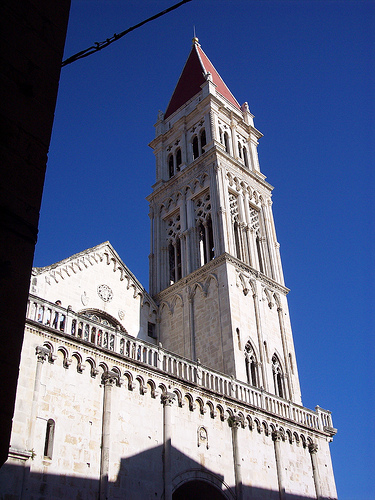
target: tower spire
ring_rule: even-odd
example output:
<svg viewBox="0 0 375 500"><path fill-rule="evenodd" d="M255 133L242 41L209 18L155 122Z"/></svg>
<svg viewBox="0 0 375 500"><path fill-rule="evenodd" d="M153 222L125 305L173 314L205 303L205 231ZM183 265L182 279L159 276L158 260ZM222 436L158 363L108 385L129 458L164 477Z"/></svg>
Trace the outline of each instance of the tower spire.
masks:
<svg viewBox="0 0 375 500"><path fill-rule="evenodd" d="M209 59L200 46L198 38L194 36L191 50L171 98L165 113L165 119L166 119L197 94L201 91L201 86L205 83L207 74L210 73L214 84L216 85L216 91L238 109L240 110L241 108L238 102L230 91Z"/></svg>

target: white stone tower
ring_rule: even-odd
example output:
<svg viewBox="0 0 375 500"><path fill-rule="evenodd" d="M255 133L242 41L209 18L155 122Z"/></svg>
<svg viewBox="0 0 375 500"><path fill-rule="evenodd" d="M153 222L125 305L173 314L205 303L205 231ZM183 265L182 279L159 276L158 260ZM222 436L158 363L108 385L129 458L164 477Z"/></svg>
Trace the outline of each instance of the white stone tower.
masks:
<svg viewBox="0 0 375 500"><path fill-rule="evenodd" d="M272 212L271 187L260 170L257 152L258 139L263 136L256 128L247 103L239 105L194 37L191 51L165 113L159 113L156 129L156 137L150 144L156 156L156 182L149 197L151 225L150 291L160 305L157 337L165 348L301 405L301 395L287 301L288 290L285 286Z"/></svg>

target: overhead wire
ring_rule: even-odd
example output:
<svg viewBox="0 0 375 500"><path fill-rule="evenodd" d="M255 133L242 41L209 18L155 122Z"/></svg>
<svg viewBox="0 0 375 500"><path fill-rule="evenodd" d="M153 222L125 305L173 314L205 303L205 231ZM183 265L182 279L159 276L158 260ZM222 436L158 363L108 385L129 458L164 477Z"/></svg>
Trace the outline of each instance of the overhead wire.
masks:
<svg viewBox="0 0 375 500"><path fill-rule="evenodd" d="M86 57L107 47L127 34L142 26L147 23L160 17L178 8L184 4L192 0L183 0L178 3L151 17L131 27L126 30L112 36L104 41L100 42L95 42L94 45L69 57L62 62L62 67L72 63L78 60Z"/></svg>

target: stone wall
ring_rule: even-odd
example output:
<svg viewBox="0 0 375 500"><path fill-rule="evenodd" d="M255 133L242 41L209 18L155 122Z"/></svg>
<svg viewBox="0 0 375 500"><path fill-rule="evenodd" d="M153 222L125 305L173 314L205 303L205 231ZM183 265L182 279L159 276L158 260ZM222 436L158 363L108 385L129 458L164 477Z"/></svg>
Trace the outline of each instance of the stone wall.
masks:
<svg viewBox="0 0 375 500"><path fill-rule="evenodd" d="M213 373L202 367L189 378L185 368L181 373L162 361L159 367L84 344L77 339L46 329L32 322L26 328L11 445L12 457L0 472L0 490L12 494L16 485L8 482L10 476L18 476L27 495L38 491L38 498L63 498L79 496L83 499L97 498L99 490L105 488L109 498L149 499L161 498L166 489L171 491L184 481L198 477L220 486L225 498L232 498L242 488L244 498L278 498L280 485L294 498L317 498L309 446L317 445L317 462L320 476L319 483L323 498L336 498L328 445L331 435L322 429L318 415L312 420L306 418L307 409L291 418L279 417L269 405L267 410L243 402L238 388L218 384L211 389L206 388ZM45 457L46 426L49 419L55 420L55 430L52 457ZM72 361L68 366L60 352L61 346L69 350ZM108 389L107 373L111 374L110 401L103 396ZM103 465L108 462L108 482L103 481ZM239 469L235 467L234 440L236 439ZM169 462L165 463L165 449L170 446ZM94 359L98 370L93 372L89 359ZM77 363L74 353L81 356L82 364ZM280 454L277 459L275 434ZM108 456L102 452L108 442ZM166 431L171 441L165 441Z"/></svg>

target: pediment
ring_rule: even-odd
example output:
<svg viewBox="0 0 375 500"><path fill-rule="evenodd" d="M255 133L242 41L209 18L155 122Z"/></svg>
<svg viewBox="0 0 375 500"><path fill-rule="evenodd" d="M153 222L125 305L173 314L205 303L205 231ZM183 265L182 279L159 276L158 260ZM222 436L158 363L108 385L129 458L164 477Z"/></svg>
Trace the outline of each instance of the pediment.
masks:
<svg viewBox="0 0 375 500"><path fill-rule="evenodd" d="M117 253L108 241L95 247L88 249L49 266L38 268L33 268L31 280L30 293L52 303L60 302L63 308L68 308L77 313L83 313L87 311L97 311L102 316L107 314L108 318L112 317L128 331L130 323L135 324L139 322L140 311L145 305L151 315L156 311L156 305L145 289L123 262Z"/></svg>

